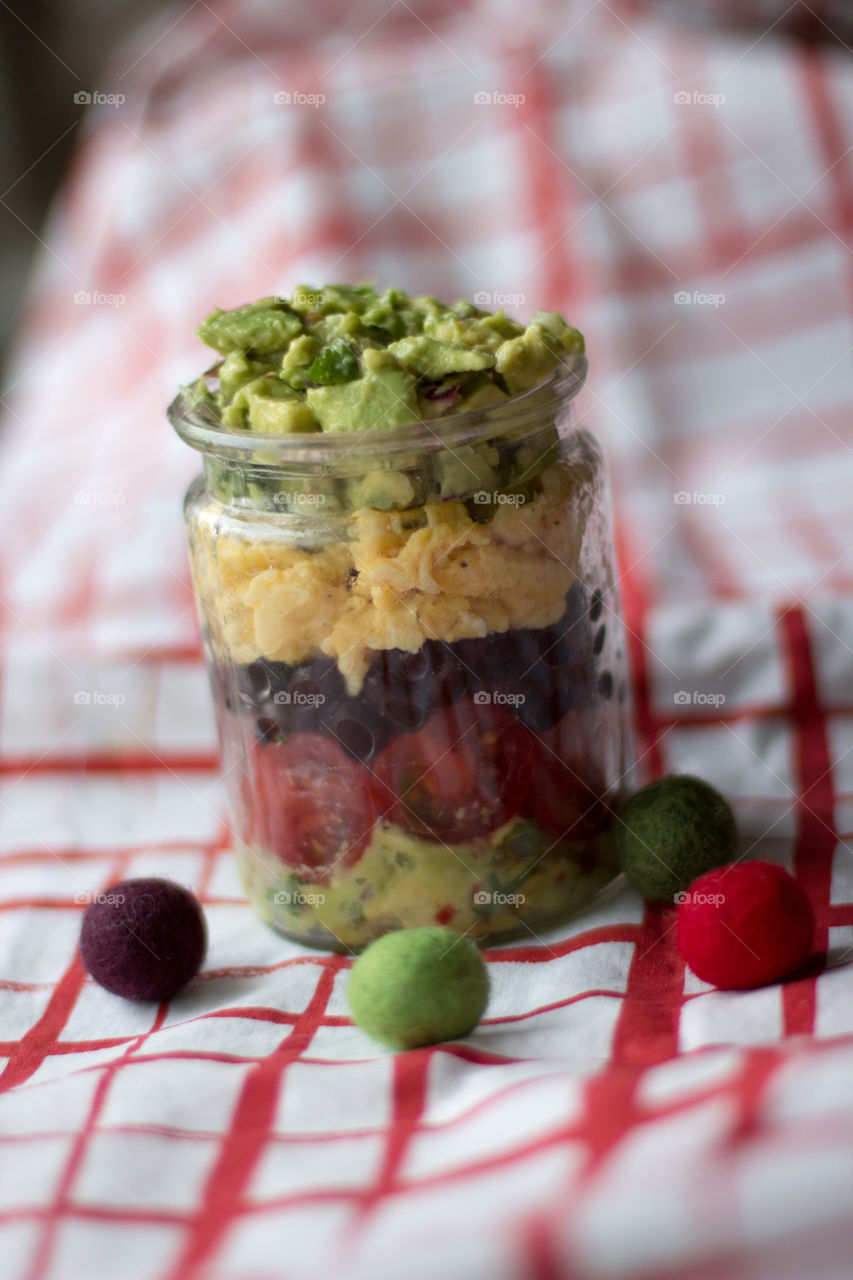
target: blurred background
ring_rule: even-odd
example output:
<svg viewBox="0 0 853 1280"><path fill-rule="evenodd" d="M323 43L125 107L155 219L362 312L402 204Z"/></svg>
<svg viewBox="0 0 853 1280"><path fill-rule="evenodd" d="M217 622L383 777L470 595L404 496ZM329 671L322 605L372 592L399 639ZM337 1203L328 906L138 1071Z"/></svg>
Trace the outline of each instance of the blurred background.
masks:
<svg viewBox="0 0 853 1280"><path fill-rule="evenodd" d="M32 255L38 246L49 204L68 164L86 115L87 102L76 99L101 81L114 57L110 78L123 81L149 36L152 45L162 42L172 25L197 6L190 0L175 4L121 0L105 5L99 0L33 0L24 11L4 5L0 10L0 103L3 145L0 149L0 217L3 226L0 273L3 303L0 313L0 352L5 352L14 329ZM754 29L759 35L773 26L780 34L802 42L817 42L844 47L853 36L853 8L843 0L814 0L814 4L788 3L778 0L645 0L621 7L635 17L642 9L674 24ZM380 26L392 16L381 2L359 6L366 25ZM558 22L561 8L569 21L576 18L578 9L595 10L595 0L578 5L566 0L546 7ZM302 5L275 5L283 25L302 20ZM354 6L338 7L343 26L352 20ZM123 59L115 54L123 45L136 52ZM415 14L420 6L434 16L436 6L407 5ZM240 42L238 5L234 41Z"/></svg>
<svg viewBox="0 0 853 1280"><path fill-rule="evenodd" d="M85 104L74 100L81 88L95 84L117 46L138 26L164 7L137 0L118 0L106 6L96 0L35 0L24 9L0 8L0 112L2 116L2 145L0 152L1 227L0 276L3 304L0 320L0 341L4 352L14 328L32 254L36 252L51 198L70 160L85 113Z"/></svg>
<svg viewBox="0 0 853 1280"><path fill-rule="evenodd" d="M208 359L193 330L208 310L307 283L370 279L448 298L477 295L523 319L541 307L558 309L587 334L592 370L580 410L609 450L617 499L617 529L628 609L738 598L769 600L850 587L851 272L852 8L843 2L577 0L355 1L203 0L167 6L38 0L23 14L3 6L3 328L7 345L0 492L8 573L6 645L106 652L138 645L190 650L197 642L178 500L197 463L165 427L164 406Z"/></svg>

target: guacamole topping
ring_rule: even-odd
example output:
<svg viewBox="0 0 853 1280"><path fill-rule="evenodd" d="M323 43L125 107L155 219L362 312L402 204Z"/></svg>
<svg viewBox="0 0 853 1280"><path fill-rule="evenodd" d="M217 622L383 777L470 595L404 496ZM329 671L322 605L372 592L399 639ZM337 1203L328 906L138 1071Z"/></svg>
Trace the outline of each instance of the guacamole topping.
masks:
<svg viewBox="0 0 853 1280"><path fill-rule="evenodd" d="M557 313L537 312L526 326L500 312L490 313L463 299L447 305L429 296L411 296L397 288L378 293L371 284L297 287L290 298L272 296L229 310L215 309L198 328L198 336L222 358L187 390L190 405L210 404L228 428L277 435L311 432L358 432L396 427L496 404L539 385L572 355L584 352L583 336Z"/></svg>

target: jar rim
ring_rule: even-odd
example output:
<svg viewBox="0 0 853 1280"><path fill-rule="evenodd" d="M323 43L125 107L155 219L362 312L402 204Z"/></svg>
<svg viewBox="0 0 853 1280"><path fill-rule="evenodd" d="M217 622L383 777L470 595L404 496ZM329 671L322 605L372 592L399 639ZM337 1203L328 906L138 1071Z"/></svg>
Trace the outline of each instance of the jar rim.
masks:
<svg viewBox="0 0 853 1280"><path fill-rule="evenodd" d="M185 389L181 389L166 411L171 425L184 442L204 454L247 461L262 451L266 465L317 463L329 465L346 455L410 452L430 452L476 442L511 430L514 434L528 425L532 431L551 418L556 409L572 400L583 386L589 363L584 353L572 353L541 383L500 403L383 430L372 429L358 432L323 432L280 435L224 427L211 405L189 406Z"/></svg>

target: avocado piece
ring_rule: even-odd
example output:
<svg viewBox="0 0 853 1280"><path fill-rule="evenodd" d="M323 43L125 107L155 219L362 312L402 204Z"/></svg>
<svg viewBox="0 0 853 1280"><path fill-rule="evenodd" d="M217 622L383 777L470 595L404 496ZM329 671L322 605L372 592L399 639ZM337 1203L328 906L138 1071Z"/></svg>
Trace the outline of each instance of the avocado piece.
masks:
<svg viewBox="0 0 853 1280"><path fill-rule="evenodd" d="M362 361L365 371L372 373L378 373L384 370L393 369L400 370L401 367L387 348L367 348L362 353Z"/></svg>
<svg viewBox="0 0 853 1280"><path fill-rule="evenodd" d="M439 452L434 455L434 470L441 498L460 498L464 495L483 492L492 493L499 485L499 451L493 447L470 445Z"/></svg>
<svg viewBox="0 0 853 1280"><path fill-rule="evenodd" d="M375 470L350 483L350 498L353 508L368 507L380 510L405 510L415 504L416 490L412 480L403 472L391 470Z"/></svg>
<svg viewBox="0 0 853 1280"><path fill-rule="evenodd" d="M330 314L310 323L310 331L324 347L337 341L358 342L363 336L365 331L362 318L356 311L350 310L345 312Z"/></svg>
<svg viewBox="0 0 853 1280"><path fill-rule="evenodd" d="M514 395L533 388L545 379L561 364L565 351L558 339L536 322L531 322L521 335L504 341L497 350L496 369L503 379L509 394Z"/></svg>
<svg viewBox="0 0 853 1280"><path fill-rule="evenodd" d="M522 442L515 450L507 473L509 485L528 485L534 477L558 461L560 454L560 445L559 436L556 429L552 427L533 440Z"/></svg>
<svg viewBox="0 0 853 1280"><path fill-rule="evenodd" d="M310 365L319 353L321 348L316 338L308 334L302 334L291 342L284 354L281 361L281 372L284 373Z"/></svg>
<svg viewBox="0 0 853 1280"><path fill-rule="evenodd" d="M406 322L403 316L388 303L380 300L377 304L365 310L361 318L366 332L384 343L401 338L408 332Z"/></svg>
<svg viewBox="0 0 853 1280"><path fill-rule="evenodd" d="M304 315L326 316L333 312L349 311L360 312L374 303L377 296L374 288L369 282L356 285L330 285L319 287L308 285L296 285L291 298L293 309Z"/></svg>
<svg viewBox="0 0 853 1280"><path fill-rule="evenodd" d="M283 435L319 431L319 424L305 403L295 398L281 399L259 396L252 396L249 401L248 414L249 425L252 430L273 435Z"/></svg>
<svg viewBox="0 0 853 1280"><path fill-rule="evenodd" d="M501 314L464 318L449 312L440 316L428 315L424 321L424 333L428 336L443 342L463 345L494 353L509 338L523 334L525 328Z"/></svg>
<svg viewBox="0 0 853 1280"><path fill-rule="evenodd" d="M560 342L566 352L571 353L583 353L585 349L585 343L583 335L576 329L568 325L560 314L552 312L539 311L535 313L530 323L536 323Z"/></svg>
<svg viewBox="0 0 853 1280"><path fill-rule="evenodd" d="M203 342L223 355L233 352L254 353L260 355L272 354L288 345L290 341L302 331L302 321L283 300L276 297L267 297L231 310L216 309L201 323L196 332Z"/></svg>
<svg viewBox="0 0 853 1280"><path fill-rule="evenodd" d="M453 412L464 412L469 410L487 407L499 404L506 401L509 397L493 382L484 380L478 384L472 386L471 390L465 390L461 400L455 408Z"/></svg>
<svg viewBox="0 0 853 1280"><path fill-rule="evenodd" d="M449 307L431 295L418 295L408 300L408 304L423 317L430 317L438 319L451 315L451 311Z"/></svg>
<svg viewBox="0 0 853 1280"><path fill-rule="evenodd" d="M319 423L322 430L333 432L347 432L391 428L418 421L415 377L393 364L373 370L367 367L362 377L348 382L325 386L307 388L306 399L309 408Z"/></svg>
<svg viewBox="0 0 853 1280"><path fill-rule="evenodd" d="M317 431L318 425L303 401L272 372L268 372L246 383L237 390L231 402L222 412L223 422L230 427L280 435L294 432Z"/></svg>
<svg viewBox="0 0 853 1280"><path fill-rule="evenodd" d="M437 381L451 373L481 371L495 366L495 358L492 354L462 344L440 341L423 334L406 337L390 344L387 349L403 367L422 377Z"/></svg>
<svg viewBox="0 0 853 1280"><path fill-rule="evenodd" d="M217 370L222 394L226 401L231 401L242 388L264 374L271 372L271 365L265 361L251 360L244 353L235 351L228 354L220 364Z"/></svg>

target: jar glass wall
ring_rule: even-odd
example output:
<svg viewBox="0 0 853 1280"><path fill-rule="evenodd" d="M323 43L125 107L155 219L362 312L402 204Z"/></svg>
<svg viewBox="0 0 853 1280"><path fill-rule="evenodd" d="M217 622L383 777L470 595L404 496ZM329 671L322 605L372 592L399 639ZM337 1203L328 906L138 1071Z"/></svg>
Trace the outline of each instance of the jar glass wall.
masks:
<svg viewBox="0 0 853 1280"><path fill-rule="evenodd" d="M204 473L190 487L184 509L214 699L237 856L247 894L264 921L309 946L356 949L390 929L440 923L484 942L530 935L582 908L618 874L607 822L624 789L630 754L623 642L615 586L608 493L601 450L591 435L573 423L571 402L586 372L584 356L575 356L565 371L504 404L388 431L279 438L226 430L207 406L191 410L180 395L169 412L177 432L204 455Z"/></svg>

